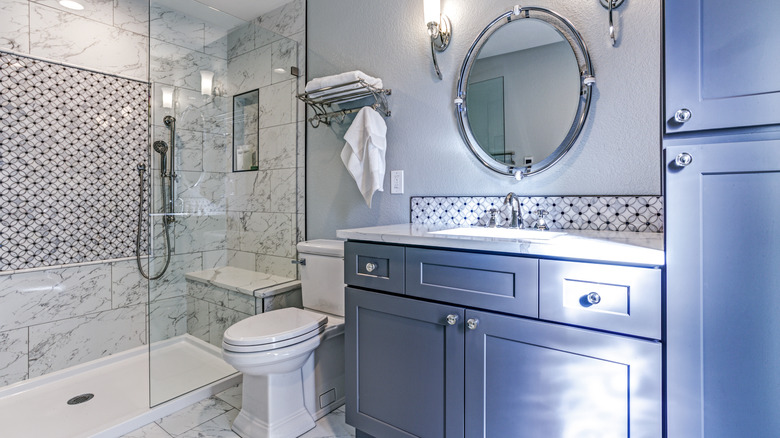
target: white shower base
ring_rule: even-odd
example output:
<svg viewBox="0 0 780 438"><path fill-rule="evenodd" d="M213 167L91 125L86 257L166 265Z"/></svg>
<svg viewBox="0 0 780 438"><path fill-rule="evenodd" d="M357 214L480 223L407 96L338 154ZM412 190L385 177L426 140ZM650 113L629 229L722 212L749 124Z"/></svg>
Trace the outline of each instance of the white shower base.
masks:
<svg viewBox="0 0 780 438"><path fill-rule="evenodd" d="M99 438L118 437L153 421L213 395L240 382L242 376L222 360L219 349L189 335L183 335L172 339L155 343L151 349L151 358L145 345L127 351L12 385L0 389L0 435L4 438L29 438L33 437L60 438L94 437ZM149 378L150 360L152 365L153 404L167 400L185 391L191 391L184 395L150 408ZM83 393L93 393L95 398L82 404L67 405L67 400ZM198 385L207 385L194 390Z"/></svg>

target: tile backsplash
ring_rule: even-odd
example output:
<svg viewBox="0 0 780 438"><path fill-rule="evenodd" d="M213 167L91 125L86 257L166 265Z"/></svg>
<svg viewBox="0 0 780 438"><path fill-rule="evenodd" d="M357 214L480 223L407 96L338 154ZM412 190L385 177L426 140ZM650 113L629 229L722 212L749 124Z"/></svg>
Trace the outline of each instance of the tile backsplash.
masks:
<svg viewBox="0 0 780 438"><path fill-rule="evenodd" d="M57 64L0 51L0 212L0 271L15 270L127 257L134 255L138 199L138 165L147 162L147 83Z"/></svg>
<svg viewBox="0 0 780 438"><path fill-rule="evenodd" d="M662 196L568 196L518 197L524 227L529 228L536 225L540 211L547 211L545 219L550 229L605 230L614 231L663 232L663 201ZM511 212L509 206L503 203L504 197L493 196L475 197L425 196L411 198L411 223L424 224L462 226L487 223L490 209L496 209L499 225L508 222Z"/></svg>

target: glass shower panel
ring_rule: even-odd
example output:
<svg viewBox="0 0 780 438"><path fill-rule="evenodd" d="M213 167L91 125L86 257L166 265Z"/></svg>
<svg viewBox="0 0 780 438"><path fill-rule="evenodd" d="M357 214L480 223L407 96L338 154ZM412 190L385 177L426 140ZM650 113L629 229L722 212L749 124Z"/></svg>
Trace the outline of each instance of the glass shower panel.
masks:
<svg viewBox="0 0 780 438"><path fill-rule="evenodd" d="M254 296L225 284L209 282L215 270L229 265L251 271L269 271L264 263L269 257L292 258L295 254L297 206L296 186L297 108L295 97L298 79L290 73L298 59L298 43L261 27L262 16L247 22L191 0L152 0L150 6L150 102L151 106L150 189L151 204L150 227L149 288L150 404L156 405L235 373L221 358L222 335L230 325L262 311L262 303L256 305ZM234 96L256 91L258 117L249 134L242 125L242 135L256 138L258 148L247 171L233 173Z"/></svg>

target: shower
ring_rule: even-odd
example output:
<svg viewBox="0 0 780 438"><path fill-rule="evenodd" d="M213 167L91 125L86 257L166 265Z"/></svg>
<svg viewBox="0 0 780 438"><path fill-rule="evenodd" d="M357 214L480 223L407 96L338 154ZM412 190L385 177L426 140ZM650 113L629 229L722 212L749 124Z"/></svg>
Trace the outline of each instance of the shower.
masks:
<svg viewBox="0 0 780 438"><path fill-rule="evenodd" d="M136 239L136 259L138 270L145 279L156 280L162 277L170 265L171 255L170 225L175 222L174 209L176 175L174 171L175 133L175 118L171 116L166 116L163 121L170 131L170 146L164 141L160 140L153 142L153 148L160 156L160 166L162 213L163 232L165 248L164 265L157 274L145 273L141 262L141 255L144 195L144 182L146 171L146 164L138 165L139 181L139 193L138 216Z"/></svg>

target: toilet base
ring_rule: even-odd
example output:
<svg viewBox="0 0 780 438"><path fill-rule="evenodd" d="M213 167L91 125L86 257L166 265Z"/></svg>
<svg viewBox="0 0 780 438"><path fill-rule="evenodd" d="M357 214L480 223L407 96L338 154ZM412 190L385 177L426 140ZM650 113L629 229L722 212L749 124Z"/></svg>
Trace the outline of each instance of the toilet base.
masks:
<svg viewBox="0 0 780 438"><path fill-rule="evenodd" d="M243 381L242 408L232 425L233 431L244 438L287 438L296 437L315 427L314 419L305 407L303 395L303 382L301 370L298 369L288 373L255 376L244 374Z"/></svg>

